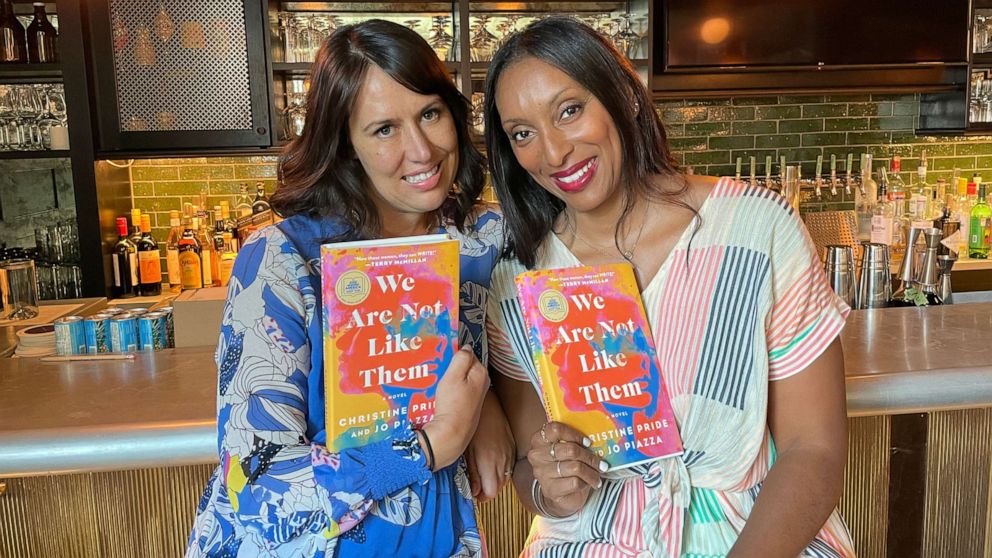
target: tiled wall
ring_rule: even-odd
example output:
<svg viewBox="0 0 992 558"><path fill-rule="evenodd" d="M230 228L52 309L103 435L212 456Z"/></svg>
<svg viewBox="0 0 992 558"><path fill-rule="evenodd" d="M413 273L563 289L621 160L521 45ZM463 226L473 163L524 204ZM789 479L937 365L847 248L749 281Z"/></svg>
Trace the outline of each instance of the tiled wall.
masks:
<svg viewBox="0 0 992 558"><path fill-rule="evenodd" d="M857 165L863 151L875 156L875 167L887 163L892 155L902 155L904 179L914 179L921 152L925 149L929 158L930 180L949 177L956 166L969 174L980 171L985 181L992 181L992 137L934 137L913 135L920 102L916 95L860 94L853 95L777 96L662 101L656 104L669 133L673 151L680 164L693 166L696 174L733 175L737 156L744 161L744 175L748 174L747 163L750 156L756 156L759 176L763 174L765 157L770 154L775 162L773 173L778 174L778 157L785 156L790 164L802 163L804 176L813 173L817 156L822 154L827 162L833 153L842 161L852 152ZM199 203L201 189L207 188L210 208L221 199L235 200L240 183L248 183L253 196L255 182L262 181L270 194L275 187L276 157L243 157L142 160L136 161L130 169L135 206L152 213L156 237L164 240L168 233L168 210L181 208L184 202Z"/></svg>
<svg viewBox="0 0 992 558"><path fill-rule="evenodd" d="M169 210L182 210L183 203L201 204L201 192L207 191L207 205L210 210L223 199L230 200L232 209L241 184L249 185L249 194L254 198L257 181L265 184L266 194L271 195L275 188L276 157L213 157L198 158L135 160L130 169L134 206L152 214L153 235L160 240L167 239L169 228Z"/></svg>
<svg viewBox="0 0 992 558"><path fill-rule="evenodd" d="M831 153L841 160L853 152L856 167L861 153L868 152L875 157L875 169L894 155L902 156L902 170L907 181L917 168L921 152L925 149L929 160L928 180L949 178L955 167L971 172L978 170L986 181L992 179L992 137L948 137L914 136L914 130L919 108L919 99L915 95L862 94L854 95L746 97L659 102L657 107L666 125L676 157L681 164L693 166L697 174L733 175L737 156L743 158L743 174L747 176L749 156L756 156L759 175L763 175L765 157L771 155L775 161L772 174L778 174L777 158L784 155L790 163L802 163L804 176L814 173L817 155L824 155L826 173Z"/></svg>

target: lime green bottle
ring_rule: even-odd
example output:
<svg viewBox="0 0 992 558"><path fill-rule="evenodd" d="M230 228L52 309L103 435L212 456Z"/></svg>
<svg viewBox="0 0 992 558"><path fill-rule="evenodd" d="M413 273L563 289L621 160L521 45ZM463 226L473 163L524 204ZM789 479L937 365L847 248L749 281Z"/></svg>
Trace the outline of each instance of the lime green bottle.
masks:
<svg viewBox="0 0 992 558"><path fill-rule="evenodd" d="M971 259L988 259L990 251L990 229L992 229L992 210L986 201L986 185L982 183L979 187L979 194L977 202L973 207L970 214L968 252Z"/></svg>

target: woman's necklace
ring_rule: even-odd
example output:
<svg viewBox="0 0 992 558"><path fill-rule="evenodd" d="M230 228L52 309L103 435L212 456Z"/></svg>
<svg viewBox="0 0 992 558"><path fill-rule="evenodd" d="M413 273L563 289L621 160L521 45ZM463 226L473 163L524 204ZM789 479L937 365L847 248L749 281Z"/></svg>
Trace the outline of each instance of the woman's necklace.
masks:
<svg viewBox="0 0 992 558"><path fill-rule="evenodd" d="M628 250L614 246L614 249L618 250L621 256L636 269L638 268L637 264L633 261L635 251L643 233L647 219L647 210L648 204L645 204L645 210L642 216L642 222L639 228L638 233L633 243ZM580 241L588 247L609 258L615 257L611 251L604 250L603 248L588 241L580 235L574 223L571 226L574 238Z"/></svg>

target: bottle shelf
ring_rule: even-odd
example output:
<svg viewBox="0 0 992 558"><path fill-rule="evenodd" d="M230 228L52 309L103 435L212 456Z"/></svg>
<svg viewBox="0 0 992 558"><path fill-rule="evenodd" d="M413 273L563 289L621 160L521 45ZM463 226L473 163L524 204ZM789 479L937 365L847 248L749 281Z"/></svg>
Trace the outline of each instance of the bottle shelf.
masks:
<svg viewBox="0 0 992 558"><path fill-rule="evenodd" d="M0 151L0 160L33 159L56 158L66 158L70 157L70 150L39 150L37 151Z"/></svg>
<svg viewBox="0 0 992 558"><path fill-rule="evenodd" d="M273 72L278 74L291 75L308 76L311 72L313 63L309 62L292 63L282 62L272 62L272 68ZM447 61L444 63L450 73L457 74L460 70L460 63ZM472 64L482 64L482 67L488 68L488 62Z"/></svg>
<svg viewBox="0 0 992 558"><path fill-rule="evenodd" d="M7 64L0 64L0 83L56 83L62 81L62 76L61 65L58 63L48 63L40 64L24 63L20 64L12 63Z"/></svg>

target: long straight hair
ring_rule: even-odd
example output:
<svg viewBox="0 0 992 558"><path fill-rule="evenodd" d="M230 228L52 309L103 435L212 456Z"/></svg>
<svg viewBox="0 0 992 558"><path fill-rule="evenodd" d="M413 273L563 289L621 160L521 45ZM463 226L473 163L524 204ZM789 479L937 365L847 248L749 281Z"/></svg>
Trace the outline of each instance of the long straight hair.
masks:
<svg viewBox="0 0 992 558"><path fill-rule="evenodd" d="M368 68L373 64L408 89L422 95L438 95L452 114L459 144L459 158L452 192L440 209L441 215L462 229L484 185L484 159L470 139L470 103L456 88L445 68L427 42L415 32L399 24L375 19L339 28L321 45L312 68L310 88L306 100L307 113L303 133L288 144L280 159L278 169L279 189L271 196L271 205L279 215L286 217L296 214L327 215L337 216L350 225L349 237L374 238L381 234L381 220L373 199L368 178L350 143L348 124Z"/></svg>
<svg viewBox="0 0 992 558"><path fill-rule="evenodd" d="M507 228L507 255L514 256L528 268L534 268L538 249L565 207L565 203L541 187L517 161L506 133L496 103L496 94L502 74L515 62L530 56L559 69L597 98L612 118L620 137L622 156L620 179L625 205L615 230L614 238L619 252L619 235L624 221L638 198L660 199L692 210L682 199L688 184L680 179L678 188L666 191L652 181L654 175L681 176L669 149L665 130L653 107L651 98L632 65L609 41L589 27L569 17L553 16L534 23L511 37L497 53L491 63L485 87L485 134L494 188L500 201Z"/></svg>

